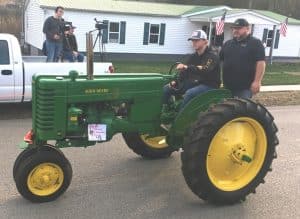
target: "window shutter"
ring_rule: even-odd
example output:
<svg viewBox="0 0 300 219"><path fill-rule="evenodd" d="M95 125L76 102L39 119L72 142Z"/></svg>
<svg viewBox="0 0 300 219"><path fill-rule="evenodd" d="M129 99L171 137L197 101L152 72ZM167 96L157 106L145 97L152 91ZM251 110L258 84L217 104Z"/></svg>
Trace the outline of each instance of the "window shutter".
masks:
<svg viewBox="0 0 300 219"><path fill-rule="evenodd" d="M148 45L149 37L149 31L150 23L144 23L144 32L143 45Z"/></svg>
<svg viewBox="0 0 300 219"><path fill-rule="evenodd" d="M255 25L253 23L251 26L251 36L253 36L254 30Z"/></svg>
<svg viewBox="0 0 300 219"><path fill-rule="evenodd" d="M268 29L264 29L263 35L262 42L266 43L268 31Z"/></svg>
<svg viewBox="0 0 300 219"><path fill-rule="evenodd" d="M161 27L160 34L159 45L164 45L165 39L166 24L162 23L160 27Z"/></svg>
<svg viewBox="0 0 300 219"><path fill-rule="evenodd" d="M103 29L102 32L103 30L102 35L102 43L108 43L108 31L109 25L107 29ZM108 23L110 22L107 20L103 20L104 24L105 23L107 22Z"/></svg>
<svg viewBox="0 0 300 219"><path fill-rule="evenodd" d="M126 22L125 21L121 21L120 24L121 24L120 29L120 44L125 44L126 29Z"/></svg>
<svg viewBox="0 0 300 219"><path fill-rule="evenodd" d="M278 49L279 45L280 35L280 33L278 29L276 32L275 44L274 48L277 49Z"/></svg>

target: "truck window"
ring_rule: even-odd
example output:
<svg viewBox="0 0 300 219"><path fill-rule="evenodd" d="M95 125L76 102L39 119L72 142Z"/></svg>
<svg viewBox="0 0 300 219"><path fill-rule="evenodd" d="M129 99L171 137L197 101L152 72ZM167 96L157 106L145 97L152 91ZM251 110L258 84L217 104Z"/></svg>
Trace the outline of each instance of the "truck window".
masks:
<svg viewBox="0 0 300 219"><path fill-rule="evenodd" d="M8 65L10 64L9 55L8 45L7 41L3 40L0 40L0 65Z"/></svg>

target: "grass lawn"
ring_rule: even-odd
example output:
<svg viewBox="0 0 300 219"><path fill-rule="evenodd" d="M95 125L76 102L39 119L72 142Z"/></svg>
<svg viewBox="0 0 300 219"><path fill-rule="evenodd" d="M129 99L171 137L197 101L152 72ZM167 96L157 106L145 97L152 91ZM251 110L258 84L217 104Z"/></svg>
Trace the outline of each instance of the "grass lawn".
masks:
<svg viewBox="0 0 300 219"><path fill-rule="evenodd" d="M300 63L275 63L272 65L268 65L266 69L266 73L263 80L263 85L277 85L300 84ZM124 61L120 62L113 62L116 69L116 72L125 73L168 73L170 66L174 63L170 62L144 62Z"/></svg>

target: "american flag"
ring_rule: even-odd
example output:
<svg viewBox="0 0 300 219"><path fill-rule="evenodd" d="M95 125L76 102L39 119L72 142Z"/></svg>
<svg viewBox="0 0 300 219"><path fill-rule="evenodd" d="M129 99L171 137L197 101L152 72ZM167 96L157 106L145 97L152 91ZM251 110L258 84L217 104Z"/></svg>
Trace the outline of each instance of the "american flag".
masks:
<svg viewBox="0 0 300 219"><path fill-rule="evenodd" d="M225 17L227 12L226 10L219 21L217 21L216 26L216 35L221 35L224 31L224 27Z"/></svg>
<svg viewBox="0 0 300 219"><path fill-rule="evenodd" d="M287 17L284 22L281 23L280 31L279 31L281 35L284 35L282 36L286 37L287 31L288 17Z"/></svg>

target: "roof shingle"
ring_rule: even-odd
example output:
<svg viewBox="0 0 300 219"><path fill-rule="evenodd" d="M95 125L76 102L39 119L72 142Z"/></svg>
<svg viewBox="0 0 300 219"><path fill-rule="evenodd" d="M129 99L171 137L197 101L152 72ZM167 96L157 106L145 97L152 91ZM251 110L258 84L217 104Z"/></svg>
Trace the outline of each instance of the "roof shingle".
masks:
<svg viewBox="0 0 300 219"><path fill-rule="evenodd" d="M141 2L132 1L114 0L75 0L77 1L69 0L39 0L39 4L43 7L49 7L54 8L59 5L65 7L66 9L70 9L88 11L93 11L117 13L134 14L138 14L156 16L175 16L179 17L185 15L204 12L200 17L205 17L212 18L220 16L223 14L222 6L210 6L188 5L171 4L165 3ZM270 11L258 10L251 10L254 12L278 21L279 22L283 22L286 16L275 13ZM233 10L228 10L228 14L240 13L250 11L247 9L231 9ZM300 25L300 20L289 18L289 24L295 24ZM205 12L215 8L220 8L220 10L213 11L205 13Z"/></svg>

